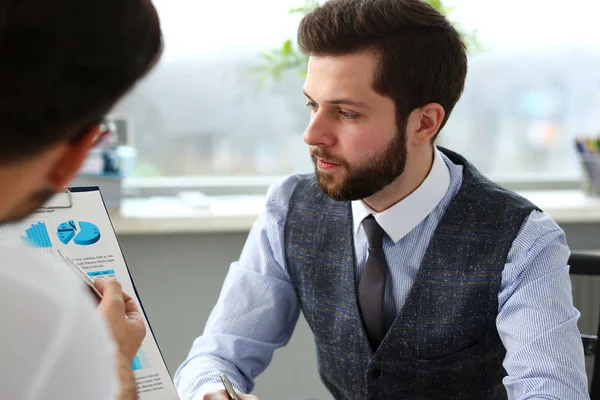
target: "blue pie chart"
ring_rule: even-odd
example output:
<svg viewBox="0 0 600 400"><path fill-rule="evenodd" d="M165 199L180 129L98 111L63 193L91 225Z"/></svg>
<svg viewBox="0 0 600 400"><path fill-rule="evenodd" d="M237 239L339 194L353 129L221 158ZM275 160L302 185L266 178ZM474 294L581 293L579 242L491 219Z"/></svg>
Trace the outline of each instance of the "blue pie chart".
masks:
<svg viewBox="0 0 600 400"><path fill-rule="evenodd" d="M72 241L77 245L84 246L91 245L99 241L101 236L99 228L94 224L89 222L81 221L77 223L73 220L69 220L68 222L64 222L58 226L57 233L59 240L66 245Z"/></svg>

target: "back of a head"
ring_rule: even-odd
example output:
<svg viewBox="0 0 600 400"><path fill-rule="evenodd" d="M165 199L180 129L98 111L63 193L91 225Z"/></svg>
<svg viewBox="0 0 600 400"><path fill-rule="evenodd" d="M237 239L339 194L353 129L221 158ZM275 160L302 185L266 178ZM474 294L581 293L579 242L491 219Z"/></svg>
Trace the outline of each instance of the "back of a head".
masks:
<svg viewBox="0 0 600 400"><path fill-rule="evenodd" d="M162 48L162 38L157 14L150 0L80 0L76 1L56 0L0 0L0 52L2 59L0 68L0 163L8 162L30 156L60 141L72 139L92 128L137 81L146 74L158 59Z"/></svg>
<svg viewBox="0 0 600 400"><path fill-rule="evenodd" d="M395 101L397 119L400 125L412 110L429 103L438 103L447 111L441 129L462 93L467 70L466 48L458 32L445 17L429 4L421 0L329 0L306 15L301 22L298 31L298 42L301 50L307 55L332 56L371 50L379 59L379 65L374 77L373 86L375 91Z"/></svg>

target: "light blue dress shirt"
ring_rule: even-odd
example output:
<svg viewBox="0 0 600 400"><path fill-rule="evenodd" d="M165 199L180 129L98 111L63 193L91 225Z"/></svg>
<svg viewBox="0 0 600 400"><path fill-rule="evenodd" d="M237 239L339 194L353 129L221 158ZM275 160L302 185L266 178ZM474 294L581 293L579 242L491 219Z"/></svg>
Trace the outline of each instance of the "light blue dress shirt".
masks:
<svg viewBox="0 0 600 400"><path fill-rule="evenodd" d="M182 400L200 400L207 391L220 387L219 373L226 373L236 388L245 393L252 391L255 377L268 366L276 349L288 343L300 314L298 301L286 269L284 243L284 230L288 203L299 176L291 176L270 188L265 209L252 228L239 260L231 265L218 300L208 320L203 335L195 340L187 359L176 372L175 383ZM508 254L502 276L497 323L498 332L507 351L503 365L508 374L503 381L510 400L554 399L569 400L589 399L582 343L577 325L580 314L573 306L568 264L569 250L562 229L546 214L535 210L524 223ZM436 150L433 165L427 178L412 194L382 213L374 213L362 201L352 202L357 281L361 278L367 255L367 241L360 222L372 212L387 234L384 249L389 268L384 305L385 319L392 319L403 306L435 229L462 182L462 166L456 165Z"/></svg>

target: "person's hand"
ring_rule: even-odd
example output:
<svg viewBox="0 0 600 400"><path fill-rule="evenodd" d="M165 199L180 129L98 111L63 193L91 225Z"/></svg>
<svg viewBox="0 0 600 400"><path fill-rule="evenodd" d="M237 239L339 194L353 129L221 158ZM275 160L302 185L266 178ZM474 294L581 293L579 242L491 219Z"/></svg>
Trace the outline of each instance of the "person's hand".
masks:
<svg viewBox="0 0 600 400"><path fill-rule="evenodd" d="M99 311L104 315L120 352L123 355L131 362L138 351L145 336L146 330L142 316L134 300L128 295L122 292L121 284L115 280L109 280L99 279L94 282L96 287L103 296L98 306Z"/></svg>
<svg viewBox="0 0 600 400"><path fill-rule="evenodd" d="M203 400L230 400L230 398L225 390L219 390L217 391L212 391L204 395ZM238 397L242 400L259 400L258 396L239 394L238 392Z"/></svg>

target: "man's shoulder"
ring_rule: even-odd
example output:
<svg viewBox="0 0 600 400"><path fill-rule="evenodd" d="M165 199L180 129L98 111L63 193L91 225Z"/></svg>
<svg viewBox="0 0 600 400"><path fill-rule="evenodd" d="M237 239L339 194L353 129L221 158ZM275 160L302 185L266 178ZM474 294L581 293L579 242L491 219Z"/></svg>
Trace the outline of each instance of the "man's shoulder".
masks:
<svg viewBox="0 0 600 400"><path fill-rule="evenodd" d="M39 292L39 296L56 299L70 298L79 289L80 283L75 275L69 272L65 264L65 268L49 254L36 254L37 250L32 251L26 248L24 244L17 241L1 241L0 246L0 285L10 282L18 285L25 292ZM44 288L54 288L48 291Z"/></svg>
<svg viewBox="0 0 600 400"><path fill-rule="evenodd" d="M312 182L316 183L316 177L314 173L306 173L302 174L292 174L288 175L272 184L269 188L269 193L274 193L278 192L287 191L293 192L298 185L306 184Z"/></svg>
<svg viewBox="0 0 600 400"><path fill-rule="evenodd" d="M515 192L506 188L491 180L481 172L463 156L448 149L439 146L438 149L442 154L446 163L453 167L455 173L460 172L461 175L459 192L462 198L472 198L481 203L496 204L521 209L526 213L540 209L529 200Z"/></svg>
<svg viewBox="0 0 600 400"><path fill-rule="evenodd" d="M267 203L285 204L287 206L292 196L296 190L306 187L308 185L312 185L316 188L316 178L314 173L310 173L306 174L293 174L287 176L281 180L274 183L270 186L267 195Z"/></svg>
<svg viewBox="0 0 600 400"><path fill-rule="evenodd" d="M518 235L513 243L513 247L525 249L527 252L534 246L546 245L552 243L568 248L564 231L553 219L550 215L540 210L536 209L527 216L520 230Z"/></svg>
<svg viewBox="0 0 600 400"><path fill-rule="evenodd" d="M0 319L2 325L10 323L10 319L19 313L27 313L40 327L44 327L50 330L58 327L65 323L76 324L81 321L73 320L76 309L88 310L90 314L94 314L93 319L101 320L96 312L94 302L84 285L75 274L70 271L67 265L59 261L45 249L28 250L25 245L18 242L0 243L0 304L4 304L5 313L0 313Z"/></svg>
<svg viewBox="0 0 600 400"><path fill-rule="evenodd" d="M93 300L77 277L44 249L28 249L22 242L3 239L0 244L0 324L2 328L0 344L0 369L15 371L11 376L0 377L0 398L22 398L32 380L37 380L35 391L48 392L48 398L63 398L67 399L80 398L98 399L102 395L116 392L116 376L113 365L114 347L106 324L95 309ZM71 385L69 390L59 389L60 384ZM89 357L80 358L83 351L88 351ZM94 379L106 382L94 386ZM88 391L95 391L94 395L87 396ZM68 396L61 396L68 392Z"/></svg>

